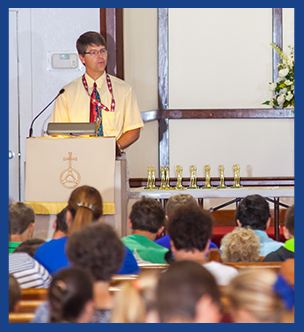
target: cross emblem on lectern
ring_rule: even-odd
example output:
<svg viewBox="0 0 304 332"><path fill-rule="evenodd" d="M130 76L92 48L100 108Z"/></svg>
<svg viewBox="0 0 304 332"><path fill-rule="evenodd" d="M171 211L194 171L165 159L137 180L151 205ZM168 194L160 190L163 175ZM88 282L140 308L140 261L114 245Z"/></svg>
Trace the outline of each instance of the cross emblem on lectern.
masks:
<svg viewBox="0 0 304 332"><path fill-rule="evenodd" d="M77 187L80 182L81 177L79 173L76 169L72 168L72 161L77 161L77 157L72 158L72 152L68 152L68 157L63 157L63 161L67 161L69 162L69 166L67 170L66 168L60 175L60 182L65 188L70 189Z"/></svg>
<svg viewBox="0 0 304 332"><path fill-rule="evenodd" d="M69 157L63 157L64 162L65 161L68 160L69 162L69 168L72 168L72 160L73 160L77 161L77 157L73 158L72 157L72 152L68 152Z"/></svg>

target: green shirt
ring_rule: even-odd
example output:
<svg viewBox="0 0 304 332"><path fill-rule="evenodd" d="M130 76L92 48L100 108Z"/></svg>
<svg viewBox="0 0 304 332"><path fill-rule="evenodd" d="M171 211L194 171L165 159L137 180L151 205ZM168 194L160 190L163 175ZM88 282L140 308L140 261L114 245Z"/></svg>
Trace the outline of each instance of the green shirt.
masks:
<svg viewBox="0 0 304 332"><path fill-rule="evenodd" d="M294 252L294 238L290 238L292 239L287 240L284 245L285 248L290 251Z"/></svg>
<svg viewBox="0 0 304 332"><path fill-rule="evenodd" d="M12 253L18 245L22 243L23 242L9 242L9 253Z"/></svg>
<svg viewBox="0 0 304 332"><path fill-rule="evenodd" d="M133 253L136 259L138 264L140 264L142 260L146 262L153 263L167 263L164 258L164 256L168 249L162 246L161 246L142 235L133 234L122 238L122 241L126 247L128 247Z"/></svg>

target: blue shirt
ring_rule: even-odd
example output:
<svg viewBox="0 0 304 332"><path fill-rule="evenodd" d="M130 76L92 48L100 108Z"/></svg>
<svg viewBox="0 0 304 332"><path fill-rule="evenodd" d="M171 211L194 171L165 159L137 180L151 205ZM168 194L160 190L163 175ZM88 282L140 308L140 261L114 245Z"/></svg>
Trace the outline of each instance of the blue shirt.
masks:
<svg viewBox="0 0 304 332"><path fill-rule="evenodd" d="M60 269L71 266L66 254L65 249L68 237L63 237L58 239L53 239L45 243L38 248L34 256L35 259L49 271L52 275ZM133 254L129 248L125 247L125 256L121 266L117 274L136 274L140 272L140 269Z"/></svg>
<svg viewBox="0 0 304 332"><path fill-rule="evenodd" d="M253 230L260 240L260 256L265 256L271 252L275 251L285 244L284 243L276 241L269 237L267 233L265 231L261 230Z"/></svg>
<svg viewBox="0 0 304 332"><path fill-rule="evenodd" d="M168 234L164 236L159 239L158 239L155 241L154 242L168 249L170 249L170 238L169 234ZM210 241L210 244L209 249L215 248L218 249L218 248L214 243Z"/></svg>

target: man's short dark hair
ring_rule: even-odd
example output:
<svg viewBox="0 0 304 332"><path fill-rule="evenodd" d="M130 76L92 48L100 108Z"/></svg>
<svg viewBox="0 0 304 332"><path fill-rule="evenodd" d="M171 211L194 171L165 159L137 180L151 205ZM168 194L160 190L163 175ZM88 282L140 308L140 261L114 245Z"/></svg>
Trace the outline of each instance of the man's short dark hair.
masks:
<svg viewBox="0 0 304 332"><path fill-rule="evenodd" d="M90 45L105 46L106 50L107 49L107 45L105 40L103 36L102 35L98 33L93 31L89 31L81 35L78 39L76 43L77 50L79 54L84 56L88 46Z"/></svg>
<svg viewBox="0 0 304 332"><path fill-rule="evenodd" d="M55 231L60 231L66 234L67 234L68 230L68 227L66 221L66 215L67 207L65 207L62 211L57 214L56 227Z"/></svg>
<svg viewBox="0 0 304 332"><path fill-rule="evenodd" d="M21 296L21 289L19 284L17 280L13 275L12 273L9 273L9 313L14 312L15 307L16 303L20 300Z"/></svg>
<svg viewBox="0 0 304 332"><path fill-rule="evenodd" d="M14 253L23 252L27 253L31 256L33 257L36 251L41 245L45 243L45 241L46 240L34 238L36 239L29 239L21 243L15 248Z"/></svg>
<svg viewBox="0 0 304 332"><path fill-rule="evenodd" d="M240 203L236 210L235 215L235 223L238 219L243 227L248 227L248 226L252 229L262 230L266 230L266 224L270 216L270 212L269 205L265 198L259 195L248 195L240 201Z"/></svg>
<svg viewBox="0 0 304 332"><path fill-rule="evenodd" d="M285 217L285 226L289 232L290 234L294 236L294 204L287 209Z"/></svg>
<svg viewBox="0 0 304 332"><path fill-rule="evenodd" d="M161 273L157 289L158 308L160 319L162 323L167 322L175 318L184 318L190 320L194 320L196 313L196 305L197 303L203 295L208 294L216 304L220 307L220 292L214 277L208 270L198 263L193 261L180 261L172 263L166 272Z"/></svg>
<svg viewBox="0 0 304 332"><path fill-rule="evenodd" d="M73 233L68 239L66 249L67 256L72 265L86 270L92 275L95 280L109 281L112 275L117 273L123 261L125 250L122 242L115 231L111 226L101 222L97 222L89 225Z"/></svg>
<svg viewBox="0 0 304 332"><path fill-rule="evenodd" d="M151 198L147 198L143 197L142 199L133 204L131 212L129 217L131 221L133 230L142 230L147 231L153 233L157 233L160 228L164 225L165 213L164 209L161 204L156 200Z"/></svg>
<svg viewBox="0 0 304 332"><path fill-rule="evenodd" d="M210 240L212 236L212 232L213 220L210 212L207 211L198 206L194 206L193 204L188 204L179 206L173 209L172 213L169 213L169 223L168 232L172 241L173 241L174 245L177 250L184 249L182 250L190 251L196 249L200 251L206 250L205 249L209 239Z"/></svg>
<svg viewBox="0 0 304 332"><path fill-rule="evenodd" d="M22 202L14 202L9 205L9 234L12 235L20 235L22 234L29 228L30 224L35 222L35 213L32 207L29 205Z"/></svg>

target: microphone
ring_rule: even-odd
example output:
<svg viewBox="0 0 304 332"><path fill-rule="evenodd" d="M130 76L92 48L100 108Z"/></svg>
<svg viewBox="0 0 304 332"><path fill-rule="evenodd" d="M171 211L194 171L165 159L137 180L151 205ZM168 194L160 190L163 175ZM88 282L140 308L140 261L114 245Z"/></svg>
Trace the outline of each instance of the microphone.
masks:
<svg viewBox="0 0 304 332"><path fill-rule="evenodd" d="M60 95L65 92L65 89L61 89L55 98L40 112L33 120L30 127L29 132L29 137L32 137L33 133L33 124L36 119L53 103L59 96Z"/></svg>

